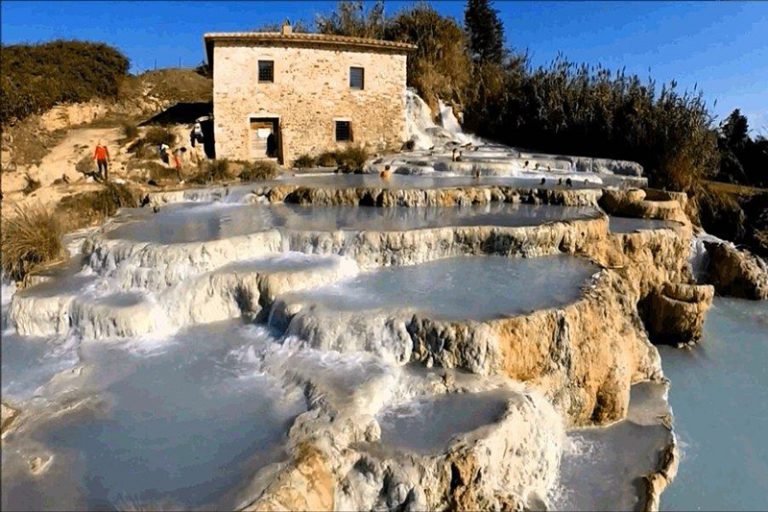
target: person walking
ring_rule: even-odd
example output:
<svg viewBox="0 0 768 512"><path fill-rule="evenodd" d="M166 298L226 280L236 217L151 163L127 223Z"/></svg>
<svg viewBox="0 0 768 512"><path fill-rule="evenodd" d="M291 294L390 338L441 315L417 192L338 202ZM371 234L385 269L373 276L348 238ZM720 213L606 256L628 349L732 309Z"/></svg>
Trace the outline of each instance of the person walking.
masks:
<svg viewBox="0 0 768 512"><path fill-rule="evenodd" d="M204 136L202 130L201 124L198 120L194 125L190 133L190 144L192 148L190 156L194 163L199 167L203 164L204 153L203 147L204 143Z"/></svg>
<svg viewBox="0 0 768 512"><path fill-rule="evenodd" d="M181 183L182 179L182 174L183 162L184 156L187 150L186 147L181 147L176 149L173 153L173 157L174 167L176 171L178 179Z"/></svg>
<svg viewBox="0 0 768 512"><path fill-rule="evenodd" d="M108 181L108 168L110 160L110 156L107 147L99 140L95 149L94 154L94 160L96 160L98 168L98 172L104 180L105 182Z"/></svg>

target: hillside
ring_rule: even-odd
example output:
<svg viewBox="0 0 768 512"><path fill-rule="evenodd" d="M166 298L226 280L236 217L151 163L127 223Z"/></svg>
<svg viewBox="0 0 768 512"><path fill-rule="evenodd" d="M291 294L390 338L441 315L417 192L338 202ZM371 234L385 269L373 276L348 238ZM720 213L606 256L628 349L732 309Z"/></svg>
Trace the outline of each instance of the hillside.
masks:
<svg viewBox="0 0 768 512"><path fill-rule="evenodd" d="M0 181L3 197L2 211L5 216L17 205L21 206L34 204L51 205L73 193L98 188L97 184L76 169L78 163L91 154L99 139L107 145L113 158L112 177L127 180L131 172L137 172L128 163L133 155L127 151L134 137L127 136L126 131L179 103L208 104L211 100L212 82L191 69L162 69L135 76L126 76L120 80L116 96L107 98L101 97L78 103L61 103L41 113L17 119L2 128L2 171ZM178 133L177 140L182 141L188 127L170 127ZM147 131L143 127L134 134L140 136Z"/></svg>

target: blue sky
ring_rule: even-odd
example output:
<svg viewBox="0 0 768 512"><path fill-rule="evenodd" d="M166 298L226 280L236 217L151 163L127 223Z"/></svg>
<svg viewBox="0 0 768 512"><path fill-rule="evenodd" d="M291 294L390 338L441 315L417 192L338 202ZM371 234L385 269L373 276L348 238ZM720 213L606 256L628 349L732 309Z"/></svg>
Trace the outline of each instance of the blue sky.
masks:
<svg viewBox="0 0 768 512"><path fill-rule="evenodd" d="M546 64L560 53L571 60L625 69L645 77L651 75L660 82L676 79L681 89L697 87L703 90L708 103L721 119L736 107L747 115L754 132L768 135L768 2L713 3L689 2L545 2L497 1L495 5L504 23L508 47L528 50L534 64ZM202 34L211 31L242 31L286 19L312 21L317 13L329 12L336 5L336 1L168 2L159 1L141 2L39 2L2 0L2 43L36 42L59 38L73 38L104 41L118 47L130 58L133 72L159 67L196 65L204 59ZM444 14L463 20L464 1L432 1L435 8ZM385 4L388 13L394 13L410 2L388 0Z"/></svg>

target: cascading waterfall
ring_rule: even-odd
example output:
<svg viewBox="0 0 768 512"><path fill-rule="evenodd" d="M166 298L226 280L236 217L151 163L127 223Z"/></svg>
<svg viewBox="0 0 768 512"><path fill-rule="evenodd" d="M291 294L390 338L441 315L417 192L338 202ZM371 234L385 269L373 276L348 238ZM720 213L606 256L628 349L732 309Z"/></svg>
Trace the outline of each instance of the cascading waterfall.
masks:
<svg viewBox="0 0 768 512"><path fill-rule="evenodd" d="M556 483L566 428L562 414L545 394L497 373L502 355L490 346L499 322L535 311L570 307L601 274L588 262L565 255L534 259L509 258L517 252L540 256L554 253L564 235L552 235L553 250L513 244L498 256L473 254L489 238L507 230L512 240L529 240L528 229L566 230L570 236L586 236L581 222L605 228L605 221L594 209L531 205L453 209L308 208L203 202L212 197L248 201L248 192L207 192L177 196L181 202L154 215L128 209L81 244L82 253L38 285L19 291L4 281L3 290L3 394L27 416L7 437L15 450L4 450L3 506L41 508L100 509L108 506L233 508L255 499L247 483L283 474L308 442L324 447L339 487L338 506L357 509L444 506L425 490L451 491L438 476L456 460L473 460L481 477L471 485L494 506L510 501L532 507L544 504ZM462 354L429 334L433 328L476 340ZM6 382L5 374L27 374L43 360L57 362L30 380ZM534 287L522 297L508 290ZM414 354L415 337L421 337L420 353ZM465 404L477 413L468 421ZM99 490L87 485L98 479Z"/></svg>

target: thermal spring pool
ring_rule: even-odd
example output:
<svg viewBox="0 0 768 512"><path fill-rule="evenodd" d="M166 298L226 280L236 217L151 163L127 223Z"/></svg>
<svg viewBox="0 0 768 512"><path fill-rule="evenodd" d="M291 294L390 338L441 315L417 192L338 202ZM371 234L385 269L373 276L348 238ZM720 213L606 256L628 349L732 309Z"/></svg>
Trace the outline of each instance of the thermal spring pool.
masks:
<svg viewBox="0 0 768 512"><path fill-rule="evenodd" d="M637 473L654 471L652 459L671 442L668 428L639 419L635 412L660 399L634 387L630 418L605 428L567 430L569 424L592 424L594 394L623 385L628 393L630 375L657 376L656 350L640 337L618 336L637 325L622 321L630 302L611 299L619 279L579 249L608 239L606 215L597 208L508 203L452 207L368 207L246 203L239 191L232 202L174 202L159 209L126 209L82 239L69 262L32 279L22 291L3 284L2 388L4 411L17 412L3 432L2 509L34 510L239 509L269 498L276 509L394 509L495 508L570 504L599 507L610 500L628 506L638 501L631 483ZM488 502L457 502L455 461L470 460L460 471L479 472L463 481ZM595 451L563 452L569 440L602 447L606 455L590 460ZM620 376L592 373L592 359L608 367L625 364L632 371ZM594 480L615 474L615 494L606 494ZM330 506L309 499L330 488ZM546 498L557 488L576 502ZM594 387L571 385L594 377ZM632 350L637 358L616 358Z"/></svg>
<svg viewBox="0 0 768 512"><path fill-rule="evenodd" d="M179 203L164 207L156 214L141 209L125 211L125 222L108 233L108 238L165 244L199 242L222 239L275 229L330 232L340 230L367 231L403 231L426 228L454 226L531 226L559 221L596 218L602 215L593 207L580 207L516 204L502 204L456 207L393 207L389 208L342 206L263 205L231 203Z"/></svg>
<svg viewBox="0 0 768 512"><path fill-rule="evenodd" d="M506 402L512 394L499 390L476 393L455 393L419 399L384 410L379 417L381 428L381 443L388 447L406 452L432 455L440 453L446 449L452 439L461 434L466 433L498 420L506 409Z"/></svg>
<svg viewBox="0 0 768 512"><path fill-rule="evenodd" d="M559 488L554 499L556 510L637 510L641 502L644 477L656 470L659 458L673 438L673 432L658 419L669 413L666 398L666 386L647 382L634 385L632 389L628 417L624 420L604 428L588 428L571 430L567 436L566 446L561 463Z"/></svg>
<svg viewBox="0 0 768 512"><path fill-rule="evenodd" d="M609 218L609 228L612 233L631 233L642 230L651 230L668 228L672 228L680 224L670 221L638 218L620 217L611 215Z"/></svg>
<svg viewBox="0 0 768 512"><path fill-rule="evenodd" d="M682 456L676 479L662 496L661 505L663 510L768 510L768 444L765 439L768 427L768 302L717 297L705 323L703 338L699 344L688 350L660 347L664 372L671 382L669 397L675 416L675 430L681 446Z"/></svg>
<svg viewBox="0 0 768 512"><path fill-rule="evenodd" d="M43 416L20 439L7 439L13 448L3 450L3 510L81 509L104 510L138 507L234 508L240 485L261 468L286 457L287 430L295 417L306 409L303 395L298 389L282 386L273 378L244 365L230 354L246 344L272 342L264 332L255 342L251 333L234 322L213 324L184 331L162 343L145 344L140 340L106 343L82 343L79 349L83 371L77 382L79 406L62 415ZM37 457L49 463L44 479L25 474L24 467ZM3 355L17 343L27 342L3 338ZM55 401L43 393L40 398Z"/></svg>
<svg viewBox="0 0 768 512"><path fill-rule="evenodd" d="M486 320L530 313L537 310L562 306L577 300L589 279L599 269L586 260L570 256L558 255L535 258L510 258L499 256L475 256L448 258L412 266L388 267L361 274L351 279L305 292L288 295L285 300L292 302L311 303L330 310L353 311L399 309L414 309L434 318L464 320Z"/></svg>

